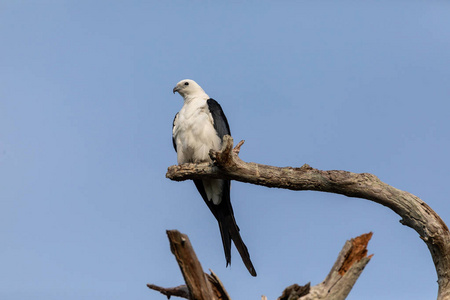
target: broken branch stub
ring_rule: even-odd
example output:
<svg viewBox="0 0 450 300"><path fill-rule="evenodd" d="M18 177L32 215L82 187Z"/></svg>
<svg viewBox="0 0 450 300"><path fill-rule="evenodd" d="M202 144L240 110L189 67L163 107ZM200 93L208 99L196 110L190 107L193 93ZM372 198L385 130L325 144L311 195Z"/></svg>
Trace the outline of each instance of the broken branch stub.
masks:
<svg viewBox="0 0 450 300"><path fill-rule="evenodd" d="M280 300L294 299L303 300L345 300L365 267L371 259L373 255L367 256L367 246L372 236L371 232L346 241L335 262L329 273L323 282L311 287L309 283L304 286L292 285L285 289L282 295L277 299Z"/></svg>

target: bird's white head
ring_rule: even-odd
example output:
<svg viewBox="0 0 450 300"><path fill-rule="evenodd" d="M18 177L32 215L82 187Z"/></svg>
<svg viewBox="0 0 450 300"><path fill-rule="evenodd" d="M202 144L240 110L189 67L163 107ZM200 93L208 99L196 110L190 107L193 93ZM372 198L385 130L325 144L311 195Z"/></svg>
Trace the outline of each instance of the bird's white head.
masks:
<svg viewBox="0 0 450 300"><path fill-rule="evenodd" d="M173 90L173 93L177 92L186 100L190 98L199 97L203 98L208 99L209 97L204 91L195 81L188 79L184 79L177 83Z"/></svg>

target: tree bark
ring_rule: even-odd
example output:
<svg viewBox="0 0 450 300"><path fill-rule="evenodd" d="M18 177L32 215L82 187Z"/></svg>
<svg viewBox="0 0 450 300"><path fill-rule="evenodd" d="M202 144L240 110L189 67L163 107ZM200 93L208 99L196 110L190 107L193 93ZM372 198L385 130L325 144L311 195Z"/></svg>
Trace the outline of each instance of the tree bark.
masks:
<svg viewBox="0 0 450 300"><path fill-rule="evenodd" d="M218 299L213 292L211 285L202 268L200 263L197 258L192 246L187 236L176 230L168 230L167 234L170 241L170 247L172 252L175 256L189 291L190 299L193 300L216 300Z"/></svg>
<svg viewBox="0 0 450 300"><path fill-rule="evenodd" d="M368 233L347 241L339 254L337 259L331 270L323 282L317 285L310 287L309 283L303 287L296 284L290 286L285 289L278 300L290 300L294 299L303 300L345 300L365 267L373 255L367 256L367 245L372 236L372 233Z"/></svg>
<svg viewBox="0 0 450 300"><path fill-rule="evenodd" d="M417 232L428 247L435 265L438 278L438 300L450 300L450 233L448 228L441 218L423 201L415 195L395 188L383 182L374 175L367 173L355 173L338 170L330 170L326 171L315 169L306 164L299 168L285 167L277 167L253 163L244 162L238 156L243 140L233 150L233 139L229 136L224 136L223 145L220 151L210 151L210 156L214 163L192 164L187 164L169 167L166 177L178 181L208 177L235 180L270 187L274 187L295 190L307 190L334 193L370 200L388 207L400 216L402 224L412 228Z"/></svg>
<svg viewBox="0 0 450 300"><path fill-rule="evenodd" d="M166 288L151 284L146 284L149 288L160 292L168 297L175 296L193 300L198 300L202 299L209 300L231 300L224 286L216 274L210 270L211 274L204 273L204 272L187 235L183 234L176 230L167 230L171 250L175 257L182 273L186 284L171 288Z"/></svg>
<svg viewBox="0 0 450 300"><path fill-rule="evenodd" d="M311 287L310 293L304 296L299 298L299 300L314 300L318 299L325 300L345 300L365 267L372 257L374 255L367 256L367 245L372 236L372 233L368 233L347 241L338 256L336 261L328 275L323 282L315 286Z"/></svg>

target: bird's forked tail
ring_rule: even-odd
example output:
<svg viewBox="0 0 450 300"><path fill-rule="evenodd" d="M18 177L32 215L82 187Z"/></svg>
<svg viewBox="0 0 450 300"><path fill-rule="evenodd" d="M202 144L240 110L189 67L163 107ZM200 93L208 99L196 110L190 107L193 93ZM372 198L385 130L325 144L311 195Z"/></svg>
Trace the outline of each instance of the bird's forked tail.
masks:
<svg viewBox="0 0 450 300"><path fill-rule="evenodd" d="M240 235L239 230L233 215L226 215L218 218L218 221L222 239L227 265L231 264L231 241L232 239L245 265L252 276L257 276L256 272L250 258L249 252Z"/></svg>

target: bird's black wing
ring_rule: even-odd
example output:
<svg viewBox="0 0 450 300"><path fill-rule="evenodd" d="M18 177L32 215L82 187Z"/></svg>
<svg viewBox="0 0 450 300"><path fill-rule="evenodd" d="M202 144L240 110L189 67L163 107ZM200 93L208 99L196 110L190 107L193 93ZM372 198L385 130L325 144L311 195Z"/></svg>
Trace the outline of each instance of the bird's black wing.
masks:
<svg viewBox="0 0 450 300"><path fill-rule="evenodd" d="M213 124L216 131L219 136L222 140L224 135L231 135L231 134L228 122L226 117L219 103L215 100L211 98L207 100L208 107L211 114L213 118L214 124Z"/></svg>
<svg viewBox="0 0 450 300"><path fill-rule="evenodd" d="M176 152L177 152L177 149L173 133L172 134L172 138L173 146ZM173 121L173 123L172 132L175 125L175 122L178 116L178 113L177 113L174 118Z"/></svg>

